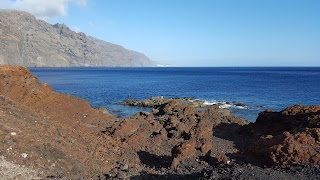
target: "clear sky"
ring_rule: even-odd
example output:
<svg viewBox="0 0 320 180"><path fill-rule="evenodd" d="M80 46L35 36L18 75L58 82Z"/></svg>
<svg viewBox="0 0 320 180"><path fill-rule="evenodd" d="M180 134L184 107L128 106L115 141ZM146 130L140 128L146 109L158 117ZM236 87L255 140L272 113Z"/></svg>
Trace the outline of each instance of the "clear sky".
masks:
<svg viewBox="0 0 320 180"><path fill-rule="evenodd" d="M320 66L320 0L54 0L0 0L0 8L10 8L24 10L32 13L39 18L44 19L50 23L65 23L73 30L82 32L109 42L115 43L130 49L145 53L149 58L162 64L170 64L182 66Z"/></svg>

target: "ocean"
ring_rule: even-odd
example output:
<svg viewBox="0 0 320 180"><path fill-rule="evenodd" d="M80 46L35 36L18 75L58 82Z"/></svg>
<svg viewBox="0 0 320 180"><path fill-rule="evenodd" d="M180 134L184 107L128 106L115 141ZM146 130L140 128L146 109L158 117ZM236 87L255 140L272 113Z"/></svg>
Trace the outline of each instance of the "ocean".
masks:
<svg viewBox="0 0 320 180"><path fill-rule="evenodd" d="M269 109L277 111L296 104L309 105L320 105L320 67L234 67L208 67L204 68L198 67L191 68L187 67L165 67L163 68L31 68L32 73L38 76L39 80L43 83L50 83L53 89L58 92L66 94L71 94L84 99L88 100L93 107L105 107L112 113L120 117L125 117L130 116L140 111L150 111L150 108L145 108L122 106L121 102L126 99L147 99L153 96L163 96L166 98L175 97L179 98L188 97L204 100L209 104L221 103L221 108L230 108L234 114L254 122L257 117L259 112ZM236 105L241 102L246 107Z"/></svg>

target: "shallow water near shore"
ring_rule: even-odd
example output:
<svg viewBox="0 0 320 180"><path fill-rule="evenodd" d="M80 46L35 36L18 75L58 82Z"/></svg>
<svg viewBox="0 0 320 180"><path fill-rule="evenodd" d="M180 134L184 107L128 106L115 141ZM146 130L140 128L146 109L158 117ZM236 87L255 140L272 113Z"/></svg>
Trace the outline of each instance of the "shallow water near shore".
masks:
<svg viewBox="0 0 320 180"><path fill-rule="evenodd" d="M104 107L108 108L110 113L116 114L120 117L124 117L132 115L139 111L151 111L147 108L143 108L123 106L119 103L126 99L147 99L153 96L164 96L165 98L176 97L180 98L187 97L204 100L208 103L222 103L223 107L231 109L233 113L240 117L253 121L257 118L258 113L267 109L281 110L288 106L298 104L307 105L320 104L320 67L265 67L233 68L229 67L223 68L174 68L169 68L31 68L32 73L38 76L42 83L46 82L51 84L52 88L57 92L74 95L88 100L92 106ZM244 104L245 107L235 105L239 103Z"/></svg>

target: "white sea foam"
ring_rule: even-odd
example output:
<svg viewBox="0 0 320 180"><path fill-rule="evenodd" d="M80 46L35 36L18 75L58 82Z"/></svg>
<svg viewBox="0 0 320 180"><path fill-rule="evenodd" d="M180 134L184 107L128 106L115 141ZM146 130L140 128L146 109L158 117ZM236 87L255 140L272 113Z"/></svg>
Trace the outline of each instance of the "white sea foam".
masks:
<svg viewBox="0 0 320 180"><path fill-rule="evenodd" d="M218 106L220 107L218 108L224 109L228 109L232 107L232 105L230 104L223 104Z"/></svg>
<svg viewBox="0 0 320 180"><path fill-rule="evenodd" d="M223 104L227 104L227 102L223 101L217 101L213 100L209 101L205 100L204 103L206 105L214 105Z"/></svg>
<svg viewBox="0 0 320 180"><path fill-rule="evenodd" d="M217 103L206 101L203 103L206 105L212 105Z"/></svg>
<svg viewBox="0 0 320 180"><path fill-rule="evenodd" d="M219 105L219 108L224 109L234 108L243 109L249 109L249 107L247 106L238 106L232 103L224 101L212 100L205 100L204 103L206 105Z"/></svg>
<svg viewBox="0 0 320 180"><path fill-rule="evenodd" d="M235 106L236 108L243 109L249 109L249 107L247 106Z"/></svg>

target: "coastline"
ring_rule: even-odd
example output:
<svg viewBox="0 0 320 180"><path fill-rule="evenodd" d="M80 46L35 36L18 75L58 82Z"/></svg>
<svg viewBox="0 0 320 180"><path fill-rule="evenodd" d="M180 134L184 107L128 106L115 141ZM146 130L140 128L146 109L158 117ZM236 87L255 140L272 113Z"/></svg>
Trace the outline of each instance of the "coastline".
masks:
<svg viewBox="0 0 320 180"><path fill-rule="evenodd" d="M239 68L163 68L109 68L95 69L95 68L70 70L55 68L48 71L36 68L30 71L37 75L42 83L49 82L55 91L65 94L71 94L89 101L92 106L108 108L110 112L114 112L122 117L128 117L144 109L139 109L135 112L126 107L119 105L123 100L130 98L135 99L147 99L153 96L163 96L166 98L182 98L186 96L210 102L218 102L242 103L248 106L248 109L240 109L236 107L231 107L232 112L238 116L253 121L257 118L259 113L267 109L271 109L279 111L285 108L296 104L309 105L315 104L319 105L320 100L318 94L319 91L315 85L319 83L320 75L320 68L313 71L308 68L297 69L295 68ZM118 111L123 109L123 113Z"/></svg>
<svg viewBox="0 0 320 180"><path fill-rule="evenodd" d="M134 179L161 178L226 178L231 176L237 178L260 178L264 179L297 178L320 179L319 167L320 163L319 151L320 147L319 142L320 106L298 106L290 107L280 112L265 111L260 114L257 122L252 123L231 114L229 110L211 106L204 110L199 110L194 106L177 99L171 99L161 104L152 105L154 109L153 113L142 112L127 118L117 118L100 109L92 109L87 101L72 96L55 93L49 84L40 84L39 80L25 68L13 66L0 66L1 117L2 149L10 149L1 153L6 159L17 164L38 170L41 177L64 178L130 178Z"/></svg>

